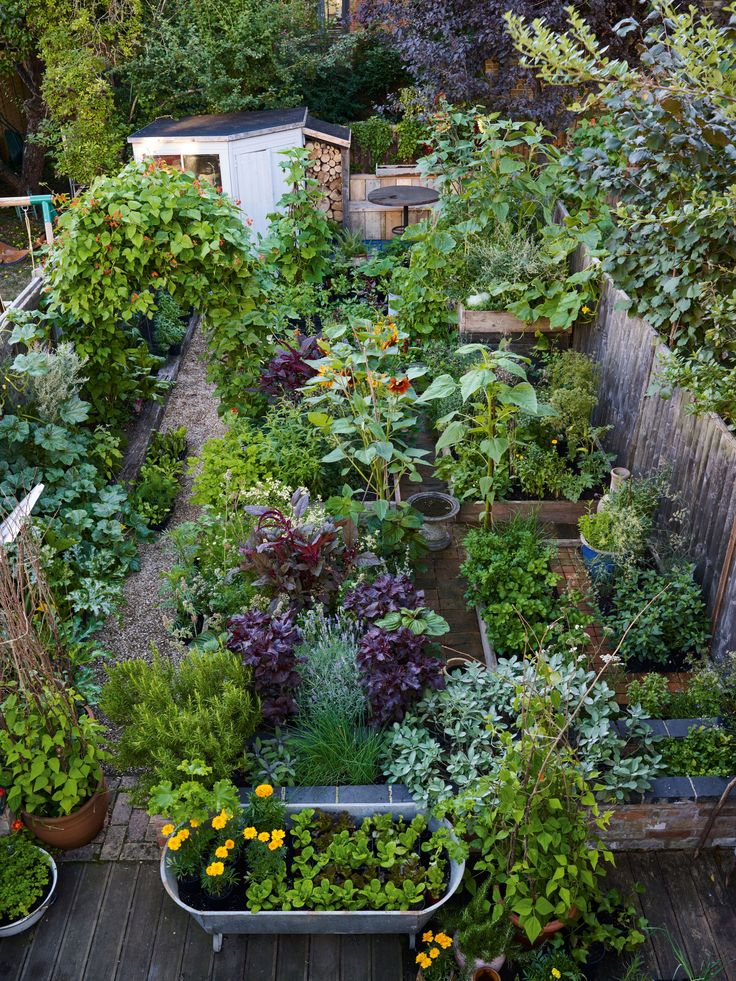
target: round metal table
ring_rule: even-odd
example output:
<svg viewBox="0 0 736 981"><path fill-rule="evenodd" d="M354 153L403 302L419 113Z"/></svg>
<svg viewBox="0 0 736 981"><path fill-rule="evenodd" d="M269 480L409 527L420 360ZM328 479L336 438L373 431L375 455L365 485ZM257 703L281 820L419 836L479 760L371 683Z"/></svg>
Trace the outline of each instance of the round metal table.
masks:
<svg viewBox="0 0 736 981"><path fill-rule="evenodd" d="M367 200L374 204L395 209L401 207L403 211L403 225L393 227L394 234L401 234L409 224L409 207L414 208L433 203L439 199L439 193L430 187L406 185L390 185L373 190L367 194Z"/></svg>

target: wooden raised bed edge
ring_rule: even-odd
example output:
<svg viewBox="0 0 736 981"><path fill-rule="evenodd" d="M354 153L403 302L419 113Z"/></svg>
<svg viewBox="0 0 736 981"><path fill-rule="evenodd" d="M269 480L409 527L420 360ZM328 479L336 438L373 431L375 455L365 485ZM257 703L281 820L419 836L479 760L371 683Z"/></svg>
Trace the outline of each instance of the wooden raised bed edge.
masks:
<svg viewBox="0 0 736 981"><path fill-rule="evenodd" d="M152 433L158 429L163 418L167 404L195 331L201 319L200 314L191 314L187 331L181 343L179 353L172 357L159 370L157 376L160 381L166 381L171 383L160 401L149 400L144 405L135 423L134 429L119 472L115 481L121 483L134 481L137 477L150 443Z"/></svg>
<svg viewBox="0 0 736 981"><path fill-rule="evenodd" d="M458 328L460 333L480 334L484 333L497 334L528 334L545 333L565 335L571 333L572 327L562 330L551 328L549 318L541 318L533 323L527 323L507 311L499 310L469 310L459 303L458 308Z"/></svg>

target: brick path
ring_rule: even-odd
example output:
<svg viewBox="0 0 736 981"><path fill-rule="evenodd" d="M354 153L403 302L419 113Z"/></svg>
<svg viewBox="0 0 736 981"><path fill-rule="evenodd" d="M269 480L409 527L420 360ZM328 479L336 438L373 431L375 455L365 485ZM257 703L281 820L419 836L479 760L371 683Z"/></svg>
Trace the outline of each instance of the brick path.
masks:
<svg viewBox="0 0 736 981"><path fill-rule="evenodd" d="M80 848L58 853L62 861L96 860L109 861L155 861L159 859L164 838L159 834L165 820L161 817L149 817L145 810L133 807L129 798L129 791L135 782L133 777L125 776L121 778L106 778L110 796L110 803L103 828L91 843Z"/></svg>

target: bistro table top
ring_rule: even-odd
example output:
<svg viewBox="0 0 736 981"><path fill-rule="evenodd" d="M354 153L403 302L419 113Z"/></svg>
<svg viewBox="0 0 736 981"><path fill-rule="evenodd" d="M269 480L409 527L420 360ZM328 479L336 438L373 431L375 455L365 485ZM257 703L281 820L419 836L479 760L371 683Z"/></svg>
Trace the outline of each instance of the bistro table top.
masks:
<svg viewBox="0 0 736 981"><path fill-rule="evenodd" d="M439 198L438 192L432 188L413 185L390 185L373 190L367 194L367 200L374 204L390 207L413 207L436 202Z"/></svg>

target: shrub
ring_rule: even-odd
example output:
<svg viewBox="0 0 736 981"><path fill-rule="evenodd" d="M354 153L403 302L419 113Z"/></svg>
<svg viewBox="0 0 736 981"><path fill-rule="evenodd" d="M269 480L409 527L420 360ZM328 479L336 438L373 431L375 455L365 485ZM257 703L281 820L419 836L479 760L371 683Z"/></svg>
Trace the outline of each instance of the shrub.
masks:
<svg viewBox="0 0 736 981"><path fill-rule="evenodd" d="M587 660L575 661L568 648L560 652L546 654L544 674L538 672L535 660L500 659L497 671L489 671L481 664L470 665L460 671L452 671L443 690L427 692L389 732L384 773L389 780L406 784L415 800L431 804L475 787L482 777L494 774L502 751L500 734L507 730L516 731L519 727L518 688L535 688L563 724L583 699L570 740L577 745L586 774L600 779L607 792L622 800L630 792L644 792L657 769L648 748L652 733L642 730L637 712L629 711L627 720L631 732L642 733L641 745L647 750L640 756L630 754L628 740L621 738L612 724L621 714L613 689L601 678L591 687L596 674L587 669Z"/></svg>
<svg viewBox="0 0 736 981"><path fill-rule="evenodd" d="M469 604L480 606L490 642L498 654L523 654L530 646L538 644L546 634L550 623L556 619L559 609L554 588L561 577L549 568L556 551L553 546L545 544L542 531L535 517L517 517L493 530L471 530L463 542L468 556L460 569L468 584L466 595Z"/></svg>
<svg viewBox="0 0 736 981"><path fill-rule="evenodd" d="M255 610L232 617L228 623L228 649L241 655L244 666L251 668L254 687L260 698L263 716L269 723L278 724L296 712L295 692L300 682L300 677L295 649L300 637L292 613L287 613L277 616Z"/></svg>
<svg viewBox="0 0 736 981"><path fill-rule="evenodd" d="M374 622L390 612L396 612L403 608L416 608L424 603L424 591L417 590L409 576L404 574L383 574L371 582L362 582L346 591L342 604L343 609L353 614L366 625Z"/></svg>
<svg viewBox="0 0 736 981"><path fill-rule="evenodd" d="M612 601L612 611L604 619L606 626L610 628L617 642L621 639L620 655L628 661L634 659L644 662L665 664L672 655L683 654L697 655L703 651L709 635L709 627L701 589L694 579L694 565L683 562L664 575L655 570L628 567L616 577Z"/></svg>
<svg viewBox="0 0 736 981"><path fill-rule="evenodd" d="M408 707L419 699L427 686L437 689L444 687L443 660L429 652L428 637L414 634L409 628L403 627L389 632L378 627L371 627L362 638L358 656L358 664L362 673L372 721L381 724L402 720Z"/></svg>
<svg viewBox="0 0 736 981"><path fill-rule="evenodd" d="M181 782L180 762L185 759L200 759L217 775L226 776L237 771L247 772L251 765L243 746L261 722L259 701L251 692L251 673L235 653L221 650L214 653L189 652L177 666L162 657L154 649L152 663L139 659L124 661L108 669L108 681L103 690L100 705L110 720L124 728L112 755L118 770L141 769L135 799L140 799L154 785L166 780L174 784Z"/></svg>
<svg viewBox="0 0 736 981"><path fill-rule="evenodd" d="M51 308L71 317L71 325L64 331L80 356L88 358L86 393L102 421L120 422L134 399L149 397L158 387L150 370L157 362L131 328L133 318L153 312L157 303L150 286L173 295L183 308L207 309L209 330L213 341L212 373L216 380L239 369L238 353L258 305L262 287L252 269L251 240L235 204L206 182L157 162L129 163L118 176L102 177L78 197L61 216L49 274ZM237 347L229 338L238 333Z"/></svg>

